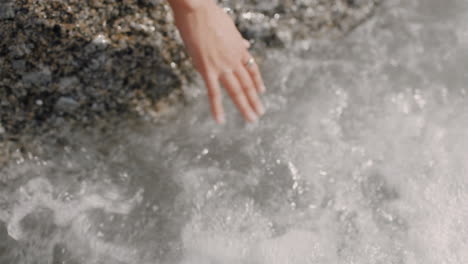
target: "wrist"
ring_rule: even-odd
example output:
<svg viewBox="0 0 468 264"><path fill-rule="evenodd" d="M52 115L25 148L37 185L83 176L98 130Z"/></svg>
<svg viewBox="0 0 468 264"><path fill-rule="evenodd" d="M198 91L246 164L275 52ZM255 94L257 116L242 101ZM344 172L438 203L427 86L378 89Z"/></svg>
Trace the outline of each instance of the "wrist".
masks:
<svg viewBox="0 0 468 264"><path fill-rule="evenodd" d="M175 16L178 16L186 14L192 13L208 5L213 4L214 4L214 0L168 0L169 3L173 11Z"/></svg>

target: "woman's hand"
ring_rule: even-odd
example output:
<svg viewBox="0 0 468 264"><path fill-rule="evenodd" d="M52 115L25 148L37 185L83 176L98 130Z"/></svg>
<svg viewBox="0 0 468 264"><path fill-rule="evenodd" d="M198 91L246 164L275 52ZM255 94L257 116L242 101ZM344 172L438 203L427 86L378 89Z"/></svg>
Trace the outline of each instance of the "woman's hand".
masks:
<svg viewBox="0 0 468 264"><path fill-rule="evenodd" d="M266 90L257 65L248 51L248 42L242 37L229 16L212 0L194 1L198 4L188 7L183 5L184 0L174 0L170 2L173 9L176 23L183 40L196 68L202 76L207 87L213 115L217 123L225 123L225 117L222 102L220 84L221 83L246 120L253 123L265 112L258 95Z"/></svg>

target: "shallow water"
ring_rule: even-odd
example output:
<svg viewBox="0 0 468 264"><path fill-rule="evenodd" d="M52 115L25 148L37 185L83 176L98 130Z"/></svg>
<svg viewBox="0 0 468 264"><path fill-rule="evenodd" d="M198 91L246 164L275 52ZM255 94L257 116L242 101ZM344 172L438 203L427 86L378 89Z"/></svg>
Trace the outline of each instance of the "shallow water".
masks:
<svg viewBox="0 0 468 264"><path fill-rule="evenodd" d="M196 263L261 264L358 263L457 264L468 263L468 148L468 100L465 87L468 79L464 66L468 63L468 2L428 0L408 1L386 0L374 17L344 39L329 41L304 41L285 51L271 51L263 65L269 91L265 98L268 112L258 125L244 125L231 106L228 125L220 128L211 121L202 90L191 86L188 105L171 113L158 125L140 124L125 125L116 131L70 132L67 140L49 148L44 156L24 158L4 169L0 176L0 218L5 224L0 227L0 263L68 263L72 264L109 263L139 263L187 264Z"/></svg>

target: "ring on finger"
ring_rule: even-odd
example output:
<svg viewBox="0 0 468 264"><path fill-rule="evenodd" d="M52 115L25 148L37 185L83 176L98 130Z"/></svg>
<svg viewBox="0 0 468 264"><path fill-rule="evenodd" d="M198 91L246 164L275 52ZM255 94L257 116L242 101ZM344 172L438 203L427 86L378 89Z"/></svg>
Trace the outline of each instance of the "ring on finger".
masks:
<svg viewBox="0 0 468 264"><path fill-rule="evenodd" d="M254 58L251 57L245 64L245 66L250 68L251 67L255 64L255 62Z"/></svg>

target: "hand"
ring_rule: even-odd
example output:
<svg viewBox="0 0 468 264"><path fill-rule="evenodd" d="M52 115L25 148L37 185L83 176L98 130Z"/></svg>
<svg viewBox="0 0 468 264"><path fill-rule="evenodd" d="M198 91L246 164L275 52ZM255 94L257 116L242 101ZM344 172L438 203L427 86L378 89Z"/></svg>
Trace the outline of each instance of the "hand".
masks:
<svg viewBox="0 0 468 264"><path fill-rule="evenodd" d="M218 123L225 123L225 116L222 104L222 95L220 87L221 83L239 110L247 121L254 122L265 112L258 94L266 91L257 65L248 51L249 44L242 37L229 16L211 0L204 0L201 4L190 10L185 9L173 4L175 20L187 50L193 61L195 67L202 76L207 87L212 112L215 119Z"/></svg>

